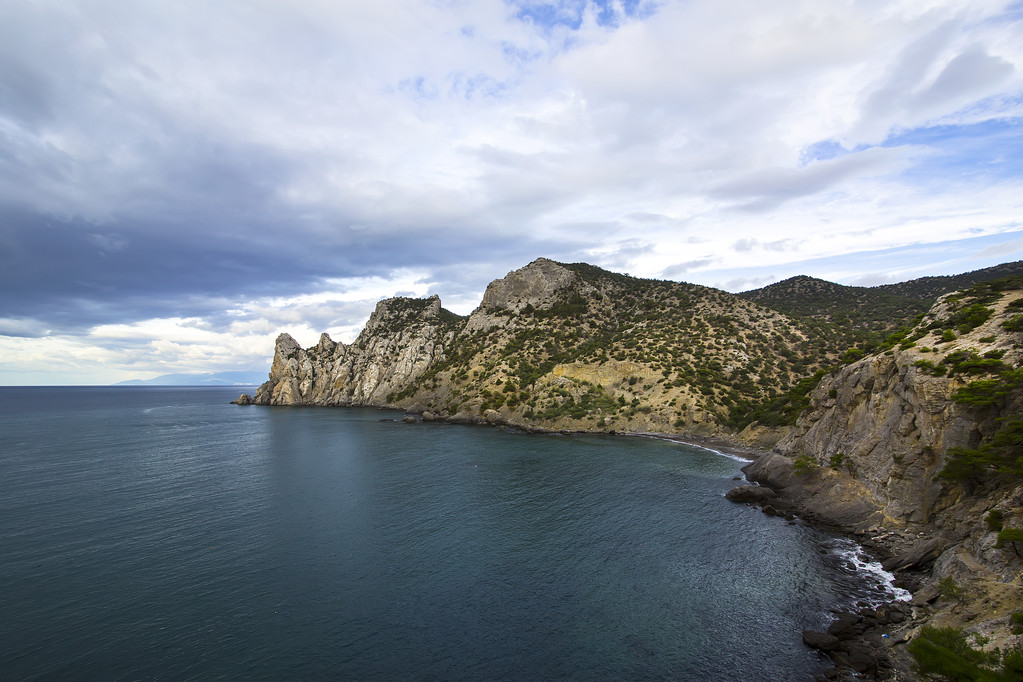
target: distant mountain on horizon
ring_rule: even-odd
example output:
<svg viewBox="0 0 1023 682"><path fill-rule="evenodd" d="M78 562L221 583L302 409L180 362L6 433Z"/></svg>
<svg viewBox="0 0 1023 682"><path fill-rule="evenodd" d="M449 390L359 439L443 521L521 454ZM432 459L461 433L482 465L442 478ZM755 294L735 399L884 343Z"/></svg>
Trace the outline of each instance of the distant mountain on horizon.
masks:
<svg viewBox="0 0 1023 682"><path fill-rule="evenodd" d="M956 275L923 277L898 283L867 287L843 285L806 275L798 275L761 288L738 293L738 296L794 317L811 318L829 323L869 330L888 332L929 310L935 299L941 295L968 288L976 283L1014 276L1023 275L1023 261L1015 261Z"/></svg>
<svg viewBox="0 0 1023 682"><path fill-rule="evenodd" d="M266 373L254 371L227 371L212 373L180 373L168 374L145 380L136 379L118 382L116 386L250 386L262 384L266 379Z"/></svg>

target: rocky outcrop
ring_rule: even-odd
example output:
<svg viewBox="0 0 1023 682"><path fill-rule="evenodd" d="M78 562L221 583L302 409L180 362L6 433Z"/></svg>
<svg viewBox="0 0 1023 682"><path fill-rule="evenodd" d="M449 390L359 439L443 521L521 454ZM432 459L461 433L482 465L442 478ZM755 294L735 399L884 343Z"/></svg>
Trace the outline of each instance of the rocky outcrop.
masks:
<svg viewBox="0 0 1023 682"><path fill-rule="evenodd" d="M383 406L388 404L388 395L405 388L417 380L433 364L444 357L444 350L456 334L458 318L442 310L439 296L426 299L396 298L379 301L365 328L353 344L336 343L325 332L316 346L304 350L289 334L281 334L277 339L269 379L259 389L251 402L266 405L352 405Z"/></svg>
<svg viewBox="0 0 1023 682"><path fill-rule="evenodd" d="M792 459L807 458L810 465L847 474L865 488L887 523L899 526L929 524L939 512L956 504L963 491L936 480L954 447L975 447L999 428L995 416L956 402L953 394L979 375L966 371L954 372L954 365L946 361L957 353L972 353L978 357L997 355L1007 366L1015 366L1021 361L1016 338L1000 326L1018 308L1009 305L1020 297L1016 291L996 304L995 313L986 322L949 342L941 342L942 329L932 329L912 345L865 357L824 377L810 396L810 405L792 430L775 446L775 452ZM950 311L944 298L933 307L928 320L948 318ZM766 471L767 461L757 465Z"/></svg>
<svg viewBox="0 0 1023 682"><path fill-rule="evenodd" d="M496 327L503 327L511 315L519 313L528 307L541 310L549 308L559 300L561 293L572 285L581 282L576 273L553 261L540 257L528 265L490 283L485 291L482 301L475 311L470 315L465 327L465 332L470 335Z"/></svg>
<svg viewBox="0 0 1023 682"><path fill-rule="evenodd" d="M889 627L890 636L865 643L855 638L843 655L840 632L806 633L806 643L827 653L839 664L882 679L902 678L885 668L887 660L905 672L911 661L902 645L914 637L922 625L963 628L988 639L987 649L1020 646L1021 639L1009 631L1010 614L1023 610L1023 587L1018 580L1023 562L1014 552L997 546L999 527L1023 528L1023 489L1013 477L977 481L939 476L956 453L990 442L1005 419L1023 413L1015 369L1020 366L1023 290L978 293L975 301L963 293L941 298L911 336L888 349L853 362L824 377L810 395L809 407L771 453L744 468L748 478L778 494L773 498L760 494L771 506L854 533L884 559L885 569L898 572L902 584L915 591L912 611L899 607L905 621ZM991 391L1005 386L1004 399L963 401L960 390L979 384ZM992 510L998 514L998 524L987 522ZM741 488L737 499L748 499Z"/></svg>

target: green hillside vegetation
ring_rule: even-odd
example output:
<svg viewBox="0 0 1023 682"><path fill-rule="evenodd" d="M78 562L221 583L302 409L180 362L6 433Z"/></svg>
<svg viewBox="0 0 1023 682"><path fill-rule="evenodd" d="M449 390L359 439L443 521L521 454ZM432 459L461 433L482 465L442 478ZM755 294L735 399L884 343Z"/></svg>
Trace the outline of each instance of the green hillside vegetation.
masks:
<svg viewBox="0 0 1023 682"><path fill-rule="evenodd" d="M690 284L629 277L584 264L563 265L580 277L548 307L490 311L499 324L478 332L461 334L445 359L435 365L413 385L387 396L392 404L451 414L500 410L507 419L549 428L608 430L633 428L638 421L663 430L701 425L737 430L758 418L768 424L792 423L823 370L837 362L848 344L848 337L833 332L833 326L819 320L794 318L722 291Z"/></svg>
<svg viewBox="0 0 1023 682"><path fill-rule="evenodd" d="M967 289L978 283L1023 275L1023 261L1016 261L987 268L951 276L934 276L920 278L900 283L879 286L874 288L888 293L929 302L934 301L940 296L956 291Z"/></svg>
<svg viewBox="0 0 1023 682"><path fill-rule="evenodd" d="M807 276L797 276L759 289L743 292L740 296L798 319L805 325L821 324L820 334L826 335L831 345L844 348L859 347L867 353L881 346L890 335L913 325L920 316L926 313L939 296L969 288L976 284L1023 275L1023 260L953 276L926 277L902 283L872 287L845 286Z"/></svg>
<svg viewBox="0 0 1023 682"><path fill-rule="evenodd" d="M935 376L960 377L954 399L986 419L999 420L1000 434L973 450L958 452L946 475L971 482L1023 469L1010 455L1019 449L1023 424L1011 414L1023 384L1021 370L1006 361L1004 338L1023 339L1023 305L999 303L1007 293L1023 288L1023 275L975 283L967 290L945 297L937 308L898 292L931 291L958 278L933 278L918 289L908 284L899 289L848 287L800 276L741 296L693 284L629 277L585 264L560 264L541 259L492 283L479 309L466 318L441 308L439 299L394 298L381 303L354 345L360 354L342 362L330 343L305 350L289 349L285 361L296 359L292 372L311 371L302 381L318 385L314 404L351 403L347 386L367 386L399 363L407 378L391 381L373 402L442 418L481 419L551 430L683 432L713 434L736 433L753 423L770 429L795 424L822 377L871 354L913 350L915 368ZM983 341L983 351L964 346L957 339L990 321L996 306L1000 312L998 333ZM294 395L301 383L287 384Z"/></svg>

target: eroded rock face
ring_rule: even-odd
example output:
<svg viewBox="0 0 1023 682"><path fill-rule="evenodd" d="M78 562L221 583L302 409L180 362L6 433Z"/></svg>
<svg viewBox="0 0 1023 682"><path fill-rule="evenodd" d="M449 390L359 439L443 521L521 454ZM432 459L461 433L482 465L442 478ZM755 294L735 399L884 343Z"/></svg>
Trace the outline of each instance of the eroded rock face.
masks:
<svg viewBox="0 0 1023 682"><path fill-rule="evenodd" d="M951 447L974 445L981 438L976 421L950 398L961 381L932 375L913 364L920 354L911 352L896 352L892 355L871 356L847 366L822 381L812 394L810 408L793 429L776 447L777 451L790 456L810 455L820 466L850 470L871 492L886 517L906 522L927 523L935 511L955 501L942 494L942 485L933 480L944 465L945 455Z"/></svg>
<svg viewBox="0 0 1023 682"><path fill-rule="evenodd" d="M999 427L995 419L969 406L957 403L952 396L967 383L980 377L962 373L952 376L933 370L957 350L982 354L993 351L1012 367L1020 361L1016 340L1001 324L1017 310L1009 304L1020 296L1014 291L993 305L992 318L971 331L959 334L953 343L941 342L940 330L927 333L913 346L863 358L822 379L810 397L810 407L774 450L791 458L808 457L820 467L851 473L871 494L887 521L897 525L930 524L936 515L958 502L961 490L934 480L944 467L951 449L958 447L974 448ZM940 298L929 314L930 319L943 319L950 314L948 301Z"/></svg>
<svg viewBox="0 0 1023 682"><path fill-rule="evenodd" d="M510 273L503 278L495 280L488 285L480 305L470 316L464 331L469 334L503 325L508 315L518 313L528 306L539 309L548 308L559 299L559 293L580 280L577 274L555 262L544 258L539 258L528 265Z"/></svg>
<svg viewBox="0 0 1023 682"><path fill-rule="evenodd" d="M252 401L258 404L279 405L352 405L383 406L388 404L388 394L401 390L420 377L432 363L441 358L454 333L442 318L439 296L427 299L393 298L379 302L364 330L352 345L334 342L324 333L316 346L304 350L289 334L281 334L277 339L269 380L260 387Z"/></svg>

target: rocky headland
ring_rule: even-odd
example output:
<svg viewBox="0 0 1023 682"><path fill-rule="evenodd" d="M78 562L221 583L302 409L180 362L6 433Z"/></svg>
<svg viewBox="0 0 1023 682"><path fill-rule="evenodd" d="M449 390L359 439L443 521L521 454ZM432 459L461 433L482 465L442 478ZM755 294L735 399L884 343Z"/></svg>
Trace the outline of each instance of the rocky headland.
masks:
<svg viewBox="0 0 1023 682"><path fill-rule="evenodd" d="M439 298L382 300L354 344L337 343L324 333L317 345L303 350L287 333L278 336L269 380L239 404L391 407L406 410L406 419L503 425L527 430L665 434L703 444L711 440L759 457L744 469L749 482L728 495L737 502L761 505L766 513L794 516L850 534L875 553L913 595L912 601L839 616L828 633L805 633L804 640L837 662L832 678L854 673L878 679L914 679L947 650L983 672L1000 668L994 652L1012 651L1023 642L1023 560L1017 552L1023 544L1023 282L1017 263L952 278L933 278L871 290L800 278L739 296L690 284L637 279L587 266L540 259L490 284L479 307L465 318L443 309Z"/></svg>

